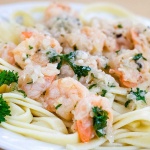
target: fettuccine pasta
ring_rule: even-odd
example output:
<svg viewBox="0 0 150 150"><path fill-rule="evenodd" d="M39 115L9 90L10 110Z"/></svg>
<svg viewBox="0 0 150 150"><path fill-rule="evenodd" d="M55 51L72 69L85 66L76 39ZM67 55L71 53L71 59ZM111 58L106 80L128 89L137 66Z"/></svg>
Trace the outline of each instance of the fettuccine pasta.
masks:
<svg viewBox="0 0 150 150"><path fill-rule="evenodd" d="M16 133L42 141L64 146L69 150L86 150L90 149L97 150L124 150L150 149L150 143L150 59L149 55L150 47L150 29L144 25L137 22L135 15L119 6L107 4L98 4L85 7L81 12L77 12L67 5L56 3L52 3L45 9L44 7L34 8L29 12L23 11L16 11L12 17L11 22L3 21L0 26L0 32L6 32L4 36L0 35L0 102L4 108L0 109L0 126ZM94 12L108 12L120 18L113 21L100 19L95 17L87 21L86 16ZM34 13L41 13L42 18L35 19ZM6 115L1 112L7 108L10 110L5 111ZM129 19L133 18L134 22Z"/></svg>

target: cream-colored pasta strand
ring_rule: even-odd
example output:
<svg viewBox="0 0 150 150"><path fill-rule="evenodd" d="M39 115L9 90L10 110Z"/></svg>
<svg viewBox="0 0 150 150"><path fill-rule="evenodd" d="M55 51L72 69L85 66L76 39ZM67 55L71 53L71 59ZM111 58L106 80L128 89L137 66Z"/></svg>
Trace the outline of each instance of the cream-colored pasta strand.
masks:
<svg viewBox="0 0 150 150"><path fill-rule="evenodd" d="M1 58L0 59L0 64L1 64L6 67L10 69L10 70L14 70L16 72L21 72L19 71L21 70L16 67L10 64Z"/></svg>

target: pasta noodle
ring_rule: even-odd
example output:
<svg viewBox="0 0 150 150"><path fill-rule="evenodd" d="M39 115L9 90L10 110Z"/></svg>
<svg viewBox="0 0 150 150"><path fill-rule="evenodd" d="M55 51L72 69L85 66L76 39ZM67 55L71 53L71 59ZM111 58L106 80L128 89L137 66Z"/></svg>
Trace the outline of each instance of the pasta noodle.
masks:
<svg viewBox="0 0 150 150"><path fill-rule="evenodd" d="M3 25L0 25L0 32L5 33L4 37L0 36L0 100L6 102L11 113L6 115L4 120L1 121L2 111L0 109L0 126L16 133L42 141L65 146L67 150L86 150L90 149L95 150L127 150L150 149L150 90L149 86L150 76L149 72L150 60L149 54L150 46L150 29L142 25L137 25L121 20L106 22L97 18L87 21L85 16L94 12L106 12L121 17L131 18L137 20L135 15L123 8L115 5L102 3L103 4L96 4L83 8L79 14L78 14L68 6L63 4L53 3L48 8L42 7L36 8L32 8L31 12L19 11L15 12L12 18L14 21L2 21ZM42 19L35 19L34 13L41 13Z"/></svg>

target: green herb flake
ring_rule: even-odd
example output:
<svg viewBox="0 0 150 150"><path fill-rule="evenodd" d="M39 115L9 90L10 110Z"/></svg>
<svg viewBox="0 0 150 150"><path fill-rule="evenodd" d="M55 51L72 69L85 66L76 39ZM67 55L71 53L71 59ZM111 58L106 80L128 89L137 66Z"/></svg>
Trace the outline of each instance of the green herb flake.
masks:
<svg viewBox="0 0 150 150"><path fill-rule="evenodd" d="M2 95L0 95L0 123L3 122L7 121L6 120L5 117L7 116L11 116L11 114L10 107L5 100L4 100Z"/></svg>
<svg viewBox="0 0 150 150"><path fill-rule="evenodd" d="M108 116L108 112L104 110L100 107L101 108L97 107L93 107L92 109L94 117L93 115L93 125L96 133L98 137L102 137L106 135L104 128L107 126L107 120L109 117Z"/></svg>
<svg viewBox="0 0 150 150"><path fill-rule="evenodd" d="M16 90L19 92L23 94L24 98L28 97L26 96L28 95L24 92L26 91L20 90Z"/></svg>
<svg viewBox="0 0 150 150"><path fill-rule="evenodd" d="M110 84L108 81L108 87L117 87L113 84Z"/></svg>
<svg viewBox="0 0 150 150"><path fill-rule="evenodd" d="M26 54L26 58L29 58L30 55L28 54Z"/></svg>
<svg viewBox="0 0 150 150"><path fill-rule="evenodd" d="M49 60L49 62L56 62L60 61L59 62L57 66L57 69L60 69L61 68L63 63L67 63L72 69L77 76L78 77L78 81L82 76L84 77L88 75L89 71L91 71L91 68L88 66L79 66L75 64L74 63L75 56L75 52L71 52L68 54L58 55L54 54L51 56L50 57L47 53Z"/></svg>
<svg viewBox="0 0 150 150"><path fill-rule="evenodd" d="M141 58L144 60L148 60L144 57L143 57L142 53L138 53L140 54L136 54L133 58L133 60L137 61L138 60Z"/></svg>
<svg viewBox="0 0 150 150"><path fill-rule="evenodd" d="M15 82L18 83L18 77L19 79L18 73L14 73L14 71L10 71L4 70L1 72L0 73L0 86L2 86L4 84L10 85L10 84Z"/></svg>
<svg viewBox="0 0 150 150"><path fill-rule="evenodd" d="M33 48L30 44L29 46L29 50L32 50Z"/></svg>
<svg viewBox="0 0 150 150"><path fill-rule="evenodd" d="M117 27L119 28L123 28L122 24L118 24Z"/></svg>
<svg viewBox="0 0 150 150"><path fill-rule="evenodd" d="M32 84L33 82L33 80L27 83L28 84Z"/></svg>
<svg viewBox="0 0 150 150"><path fill-rule="evenodd" d="M120 51L121 50L118 50L114 52L117 54L118 55Z"/></svg>
<svg viewBox="0 0 150 150"><path fill-rule="evenodd" d="M93 89L92 88L97 86L97 84L93 84L89 86L89 89Z"/></svg>
<svg viewBox="0 0 150 150"><path fill-rule="evenodd" d="M57 109L63 104L59 104L54 108Z"/></svg>
<svg viewBox="0 0 150 150"><path fill-rule="evenodd" d="M105 69L109 69L110 67L107 63L104 68Z"/></svg>
<svg viewBox="0 0 150 150"><path fill-rule="evenodd" d="M126 109L132 100L129 100L125 102L124 107L125 105Z"/></svg>
<svg viewBox="0 0 150 150"><path fill-rule="evenodd" d="M146 103L145 99L145 95L147 92L143 90L141 90L138 88L135 90L137 91L133 91L131 88L131 92L130 90L129 94L132 94L136 96L136 99L137 101L141 100L145 102Z"/></svg>
<svg viewBox="0 0 150 150"><path fill-rule="evenodd" d="M105 96L107 92L107 90L103 89L101 93L101 96L104 97L105 97Z"/></svg>

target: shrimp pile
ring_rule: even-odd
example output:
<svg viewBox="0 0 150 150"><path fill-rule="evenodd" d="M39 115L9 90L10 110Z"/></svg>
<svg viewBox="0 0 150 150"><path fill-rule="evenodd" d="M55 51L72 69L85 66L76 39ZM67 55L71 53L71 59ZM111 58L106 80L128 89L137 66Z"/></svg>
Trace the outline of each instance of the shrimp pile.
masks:
<svg viewBox="0 0 150 150"><path fill-rule="evenodd" d="M20 68L18 85L20 89L26 93L28 97L38 101L42 103L43 107L60 117L66 124L70 133L78 132L81 142L88 142L93 139L96 138L106 137L106 140L113 141L113 104L115 95L113 89L125 88L128 92L128 96L136 102L136 97L132 96L134 90L139 89L139 88L146 91L145 93L150 92L150 58L149 54L150 48L150 28L140 24L135 25L129 21L109 22L102 20L94 19L88 24L83 24L79 18L78 13L71 9L71 7L62 4L53 3L46 9L42 23L44 27L42 31L37 28L29 28L27 27L21 28L18 45L12 42L4 43L0 43L0 57L12 65L16 67ZM99 115L104 119L97 120ZM98 127L97 122L102 125Z"/></svg>

